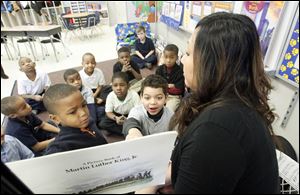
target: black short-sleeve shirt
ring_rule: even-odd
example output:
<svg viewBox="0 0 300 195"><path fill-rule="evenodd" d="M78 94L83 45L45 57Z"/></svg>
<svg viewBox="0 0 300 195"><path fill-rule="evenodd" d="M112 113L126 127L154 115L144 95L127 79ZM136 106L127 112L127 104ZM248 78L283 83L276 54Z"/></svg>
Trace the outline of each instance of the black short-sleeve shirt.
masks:
<svg viewBox="0 0 300 195"><path fill-rule="evenodd" d="M113 73L120 72L122 71L123 65L119 62L118 62L114 65L113 69ZM134 61L130 60L130 64L133 69L138 73L140 74L140 68L138 66ZM129 81L131 81L131 80L135 79L135 78L132 72L127 71L126 73L128 77Z"/></svg>
<svg viewBox="0 0 300 195"><path fill-rule="evenodd" d="M149 38L147 36L144 43L141 43L141 42L138 38L135 42L135 50L140 52L143 56L145 56L152 50L154 50L154 55L155 53L155 49L153 41Z"/></svg>
<svg viewBox="0 0 300 195"><path fill-rule="evenodd" d="M23 121L17 118L9 118L8 121L6 128L6 134L9 135L13 136L20 140L24 145L31 149L31 147L35 145L36 143L40 141L44 141L41 135L39 134L43 134L44 130L39 129L39 127L42 123L42 119L41 121L35 114L31 113L31 114L25 117L25 121Z"/></svg>

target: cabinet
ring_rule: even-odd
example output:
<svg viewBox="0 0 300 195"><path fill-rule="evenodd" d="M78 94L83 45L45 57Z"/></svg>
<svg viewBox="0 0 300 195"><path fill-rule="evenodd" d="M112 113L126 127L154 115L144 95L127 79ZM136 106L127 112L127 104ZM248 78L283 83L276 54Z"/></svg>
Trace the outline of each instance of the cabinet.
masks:
<svg viewBox="0 0 300 195"><path fill-rule="evenodd" d="M88 12L99 11L100 13L100 23L109 25L109 17L108 4L107 6L108 2L106 1L86 1L86 5L87 9Z"/></svg>
<svg viewBox="0 0 300 195"><path fill-rule="evenodd" d="M63 6L64 8L64 12L67 13L75 13L90 12L99 11L100 13L100 23L109 25L109 16L108 5L107 7L108 2L106 1L62 1Z"/></svg>

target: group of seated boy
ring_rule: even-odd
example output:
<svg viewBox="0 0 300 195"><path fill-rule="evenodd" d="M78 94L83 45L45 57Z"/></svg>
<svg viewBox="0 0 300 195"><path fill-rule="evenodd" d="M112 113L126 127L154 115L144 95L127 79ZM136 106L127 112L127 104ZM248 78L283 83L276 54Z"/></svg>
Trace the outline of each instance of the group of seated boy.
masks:
<svg viewBox="0 0 300 195"><path fill-rule="evenodd" d="M164 64L157 67L155 74L142 78L140 68L149 67L156 63L153 41L145 36L145 29L141 27L137 31L139 39L136 44L136 55L132 56L129 48L123 47L118 50L118 61L113 68L113 75L110 84L106 84L103 72L97 67L94 55L90 53L84 54L82 58L82 70L70 69L66 70L63 76L66 83L52 85L48 75L36 69L36 65L30 58L21 57L19 61L20 71L26 73L17 80L19 95L2 98L1 103L1 113L8 117L6 128L1 130L1 161L7 162L72 150L100 145L108 143L101 130L105 130L112 134L120 135L129 139L172 130L168 128L170 120L176 110L185 91L183 72L181 64L177 64L178 56L178 47L172 44L166 46L164 50ZM49 122L43 121L35 115L45 111L49 113Z"/></svg>

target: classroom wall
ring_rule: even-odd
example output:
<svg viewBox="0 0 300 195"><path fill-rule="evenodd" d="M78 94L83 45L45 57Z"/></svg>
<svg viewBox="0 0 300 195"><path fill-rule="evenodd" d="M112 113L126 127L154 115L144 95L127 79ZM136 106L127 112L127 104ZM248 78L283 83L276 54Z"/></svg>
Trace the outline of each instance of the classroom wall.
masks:
<svg viewBox="0 0 300 195"><path fill-rule="evenodd" d="M275 112L280 116L278 118L273 125L273 127L275 134L280 135L287 139L292 145L296 152L298 160L299 160L299 97L296 101L294 108L285 128L281 127L282 120L283 120L290 103L294 95L294 92L297 91L299 92L299 89L277 78L273 78L275 79L272 79L272 86L275 88L271 91L270 98L270 106L275 108Z"/></svg>
<svg viewBox="0 0 300 195"><path fill-rule="evenodd" d="M110 10L109 17L110 22L110 26L113 26L120 23L127 23L127 14L126 1L108 1L108 10Z"/></svg>
<svg viewBox="0 0 300 195"><path fill-rule="evenodd" d="M189 39L191 35L192 34L188 32L180 29L177 31L174 29L168 26L164 23L160 22L156 23L151 24L151 31L155 33L156 33L157 36L161 36L168 43L173 43L177 45L181 52L185 52L187 46L187 42Z"/></svg>

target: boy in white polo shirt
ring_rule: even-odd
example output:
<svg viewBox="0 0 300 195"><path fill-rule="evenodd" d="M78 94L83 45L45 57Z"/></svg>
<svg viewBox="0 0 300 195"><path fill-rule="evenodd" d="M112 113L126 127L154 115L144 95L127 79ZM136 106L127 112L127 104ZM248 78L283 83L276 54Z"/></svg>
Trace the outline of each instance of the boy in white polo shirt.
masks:
<svg viewBox="0 0 300 195"><path fill-rule="evenodd" d="M135 105L140 104L140 99L138 94L134 91L129 89L129 81L126 72L118 72L113 75L112 80L112 87L113 91L108 95L105 108L106 115L100 123L99 127L108 131L111 133L119 134L122 135L122 130L123 124L130 111Z"/></svg>
<svg viewBox="0 0 300 195"><path fill-rule="evenodd" d="M19 63L20 71L26 73L22 75L17 81L18 90L18 94L21 95L32 108L33 113L37 114L46 110L44 106L42 101L44 92L51 84L48 74L35 69L36 64L31 59L27 57L22 57L19 59Z"/></svg>
<svg viewBox="0 0 300 195"><path fill-rule="evenodd" d="M82 63L83 69L79 71L80 76L82 80L83 85L91 89L92 89L94 98L95 98L95 104L100 105L104 106L106 97L112 90L111 91L111 86L105 85L106 84L104 75L102 71L98 68L96 68L96 63L94 55L91 53L85 53L82 58Z"/></svg>

